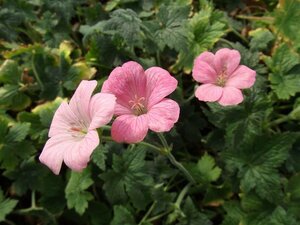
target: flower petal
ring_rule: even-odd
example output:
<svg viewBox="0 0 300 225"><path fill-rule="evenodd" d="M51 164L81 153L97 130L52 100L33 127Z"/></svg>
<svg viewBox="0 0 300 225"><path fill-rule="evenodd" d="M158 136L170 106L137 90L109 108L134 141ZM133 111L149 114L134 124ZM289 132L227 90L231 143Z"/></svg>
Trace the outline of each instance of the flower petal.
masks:
<svg viewBox="0 0 300 225"><path fill-rule="evenodd" d="M72 112L69 106L66 102L62 102L61 104L56 111L52 120L52 121L49 132L49 137L67 132L68 129L73 125L77 123L78 123L78 119L76 115Z"/></svg>
<svg viewBox="0 0 300 225"><path fill-rule="evenodd" d="M215 85L213 84L203 84L198 87L195 93L195 96L201 101L214 102L218 100L219 100L222 95L223 91L223 88Z"/></svg>
<svg viewBox="0 0 300 225"><path fill-rule="evenodd" d="M110 74L108 78L103 84L101 92L106 93L110 93L114 94L117 98L117 103L122 106L130 109L129 101L133 100L136 94L139 97L145 97L146 87L146 77L143 68L136 62L131 61L124 64L120 67L115 68Z"/></svg>
<svg viewBox="0 0 300 225"><path fill-rule="evenodd" d="M82 80L71 99L69 103L69 105L71 109L74 113L80 120L84 121L85 125L90 123L89 110L89 103L93 92L97 85L97 81L93 80L94 81L90 81Z"/></svg>
<svg viewBox="0 0 300 225"><path fill-rule="evenodd" d="M227 86L235 87L239 89L243 89L252 87L255 82L256 78L255 79L256 73L257 72L243 65L240 65L229 78L226 83L226 87Z"/></svg>
<svg viewBox="0 0 300 225"><path fill-rule="evenodd" d="M72 148L74 141L72 137L68 134L63 134L61 135L57 135L53 137L50 138L46 143L39 157L40 162L44 164L52 170L54 174L58 175L60 171L62 165L64 154L65 149Z"/></svg>
<svg viewBox="0 0 300 225"><path fill-rule="evenodd" d="M243 96L241 90L238 89L233 87L224 87L222 96L219 100L218 103L224 106L232 105L236 105L242 102L243 100Z"/></svg>
<svg viewBox="0 0 300 225"><path fill-rule="evenodd" d="M227 74L230 76L239 65L241 57L239 52L237 50L233 50L226 48L222 48L216 52L214 60L215 67L217 74L220 74L225 67L227 70Z"/></svg>
<svg viewBox="0 0 300 225"><path fill-rule="evenodd" d="M90 130L96 129L110 122L114 113L116 98L113 94L105 93L96 93L92 98L89 106L90 112L90 117L92 120L90 124L89 129Z"/></svg>
<svg viewBox="0 0 300 225"><path fill-rule="evenodd" d="M170 94L176 89L178 82L175 78L170 75L169 72L159 67L151 67L145 71L145 73L147 77L147 97L148 103L147 108L150 109L154 105L160 101L165 97Z"/></svg>
<svg viewBox="0 0 300 225"><path fill-rule="evenodd" d="M194 64L192 75L195 80L202 83L215 83L216 77L217 77L217 73L214 68L214 56L212 53L208 52L204 52L201 54L195 59Z"/></svg>
<svg viewBox="0 0 300 225"><path fill-rule="evenodd" d="M170 99L163 99L162 101L154 105L151 109L147 114L148 119L149 123L149 127L152 131L159 132L165 132L170 130L178 120L179 116L180 110L178 103Z"/></svg>
<svg viewBox="0 0 300 225"><path fill-rule="evenodd" d="M86 168L88 161L89 163L90 157L91 155L94 150L99 144L99 139L98 134L96 130L91 130L80 140L73 141L72 145L71 146L64 149L64 161L69 168L76 171L82 171L82 169Z"/></svg>
<svg viewBox="0 0 300 225"><path fill-rule="evenodd" d="M117 142L136 143L142 141L145 137L147 133L148 129L148 119L146 115L147 114L145 114L140 116L128 115L124 115L117 117L115 121L113 122L111 131L112 139L116 141Z"/></svg>

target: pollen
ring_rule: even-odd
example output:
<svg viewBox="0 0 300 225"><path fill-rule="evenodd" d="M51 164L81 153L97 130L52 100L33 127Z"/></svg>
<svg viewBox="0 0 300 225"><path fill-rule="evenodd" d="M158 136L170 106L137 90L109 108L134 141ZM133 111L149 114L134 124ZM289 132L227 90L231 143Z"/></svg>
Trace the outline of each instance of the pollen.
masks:
<svg viewBox="0 0 300 225"><path fill-rule="evenodd" d="M131 108L134 114L138 116L143 114L147 113L147 110L145 106L145 97L139 97L136 95L135 95L133 100L130 100L129 103L131 106Z"/></svg>

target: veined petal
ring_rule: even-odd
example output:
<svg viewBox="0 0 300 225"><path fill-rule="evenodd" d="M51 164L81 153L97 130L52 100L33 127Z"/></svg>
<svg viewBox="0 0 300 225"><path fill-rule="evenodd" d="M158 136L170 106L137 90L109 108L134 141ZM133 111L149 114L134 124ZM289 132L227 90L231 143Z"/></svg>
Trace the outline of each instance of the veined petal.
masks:
<svg viewBox="0 0 300 225"><path fill-rule="evenodd" d="M96 93L92 98L89 105L91 122L88 130L92 130L100 127L110 122L114 113L116 98L113 94L105 93Z"/></svg>
<svg viewBox="0 0 300 225"><path fill-rule="evenodd" d="M98 134L96 130L89 130L87 134L81 139L74 141L73 142L71 146L64 149L64 161L68 167L75 171L82 171L87 165L90 159L90 157L95 148L99 145L99 139Z"/></svg>
<svg viewBox="0 0 300 225"><path fill-rule="evenodd" d="M255 80L256 72L253 70L243 65L242 65L238 67L229 78L226 83L226 86L234 87L239 89L243 89L252 87L255 82Z"/></svg>
<svg viewBox="0 0 300 225"><path fill-rule="evenodd" d="M69 103L69 105L71 109L78 118L78 119L82 120L85 124L89 124L90 122L89 109L89 103L93 92L97 85L97 81L93 80L94 81L90 81L82 80L71 99Z"/></svg>
<svg viewBox="0 0 300 225"><path fill-rule="evenodd" d="M129 102L135 98L135 95L140 98L141 97L145 97L146 85L146 77L143 69L138 63L130 61L124 64L120 67L115 68L110 74L108 78L103 84L101 92L106 93L110 93L114 94L117 98L117 103L122 106L130 110L130 106Z"/></svg>
<svg viewBox="0 0 300 225"><path fill-rule="evenodd" d="M67 149L71 148L74 144L74 140L71 135L67 134L60 134L62 135L57 135L50 138L46 143L39 157L39 160L53 171L54 174L58 175L60 171L62 164L64 156L64 152L66 148Z"/></svg>
<svg viewBox="0 0 300 225"><path fill-rule="evenodd" d="M124 115L117 117L115 121L113 122L111 132L112 137L116 142L135 143L142 141L145 137L148 131L148 119L146 115L146 114L138 116L132 115Z"/></svg>
<svg viewBox="0 0 300 225"><path fill-rule="evenodd" d="M62 102L61 104L56 111L52 120L52 121L49 132L49 137L51 137L55 135L66 133L71 126L78 123L78 119L77 117L72 111L69 106L66 102Z"/></svg>
<svg viewBox="0 0 300 225"><path fill-rule="evenodd" d="M214 68L214 56L212 53L208 52L204 52L201 54L195 59L194 64L192 75L195 80L202 83L215 83L217 77L217 73Z"/></svg>
<svg viewBox="0 0 300 225"><path fill-rule="evenodd" d="M170 75L169 72L159 67L151 67L145 71L145 73L147 77L147 98L146 98L148 102L147 108L150 110L152 106L161 101L162 99L170 94L176 89L178 82L175 78Z"/></svg>
<svg viewBox="0 0 300 225"><path fill-rule="evenodd" d="M243 100L243 96L241 90L238 89L233 87L224 87L222 97L218 100L219 104L223 105L223 106L236 105L242 102Z"/></svg>
<svg viewBox="0 0 300 225"><path fill-rule="evenodd" d="M227 75L229 75L230 76L239 65L241 57L239 52L237 50L233 50L226 48L222 48L216 52L214 60L215 67L217 74L219 74L226 68Z"/></svg>
<svg viewBox="0 0 300 225"><path fill-rule="evenodd" d="M166 132L170 130L178 120L179 116L180 110L178 103L170 99L163 99L162 101L154 105L151 109L147 114L148 119L149 123L149 127L152 131L159 132Z"/></svg>
<svg viewBox="0 0 300 225"><path fill-rule="evenodd" d="M195 93L195 96L201 101L214 102L218 100L219 100L222 95L223 91L223 88L215 85L213 84L203 84L198 87Z"/></svg>

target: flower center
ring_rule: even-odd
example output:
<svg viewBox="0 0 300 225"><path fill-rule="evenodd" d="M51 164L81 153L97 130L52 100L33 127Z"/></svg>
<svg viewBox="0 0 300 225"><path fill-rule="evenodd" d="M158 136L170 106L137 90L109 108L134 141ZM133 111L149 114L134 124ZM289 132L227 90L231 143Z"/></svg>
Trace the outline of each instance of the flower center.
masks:
<svg viewBox="0 0 300 225"><path fill-rule="evenodd" d="M147 110L145 106L145 97L140 97L140 98L136 95L135 95L133 100L130 100L129 103L131 105L131 109L132 109L134 114L138 116L143 114L147 113Z"/></svg>
<svg viewBox="0 0 300 225"><path fill-rule="evenodd" d="M224 87L228 78L227 72L227 68L224 66L220 74L219 73L216 81L216 85L219 86Z"/></svg>
<svg viewBox="0 0 300 225"><path fill-rule="evenodd" d="M68 131L71 133L72 137L78 138L82 138L83 137L87 134L87 130L86 126L85 126L83 121L80 121L79 124L71 124L71 125Z"/></svg>

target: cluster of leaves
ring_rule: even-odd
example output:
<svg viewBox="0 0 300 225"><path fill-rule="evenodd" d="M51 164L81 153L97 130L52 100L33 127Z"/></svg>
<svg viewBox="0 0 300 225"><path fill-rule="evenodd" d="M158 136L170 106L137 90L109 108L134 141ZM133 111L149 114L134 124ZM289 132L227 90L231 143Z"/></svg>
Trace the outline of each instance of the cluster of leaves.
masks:
<svg viewBox="0 0 300 225"><path fill-rule="evenodd" d="M0 221L9 224L46 224L139 225L161 224L172 225L213 225L296 225L300 223L300 135L299 131L300 111L300 35L297 27L300 20L300 4L298 0L225 1L159 0L144 1L130 0L91 1L75 0L1 0L0 5L0 210ZM181 106L180 120L166 136L169 143L173 145L173 154L191 174L196 183L190 184L182 172L173 166L165 155L156 154L147 144L126 145L115 143L106 138L110 133L105 129L101 131L102 144L94 151L90 165L81 173L72 172L64 167L57 177L38 161L38 157L47 139L48 130L54 113L60 103L70 97L80 81L84 79L97 79L100 86L114 67L128 60L134 60L142 64L145 68L156 65L169 70L180 83L173 97ZM244 91L245 99L242 104L232 107L222 107L215 103L202 103L191 97L196 87L190 76L194 58L204 51L214 51L224 47L237 49L242 55L242 63L257 71L257 79L253 88ZM144 141L159 146L159 138L151 133Z"/></svg>

